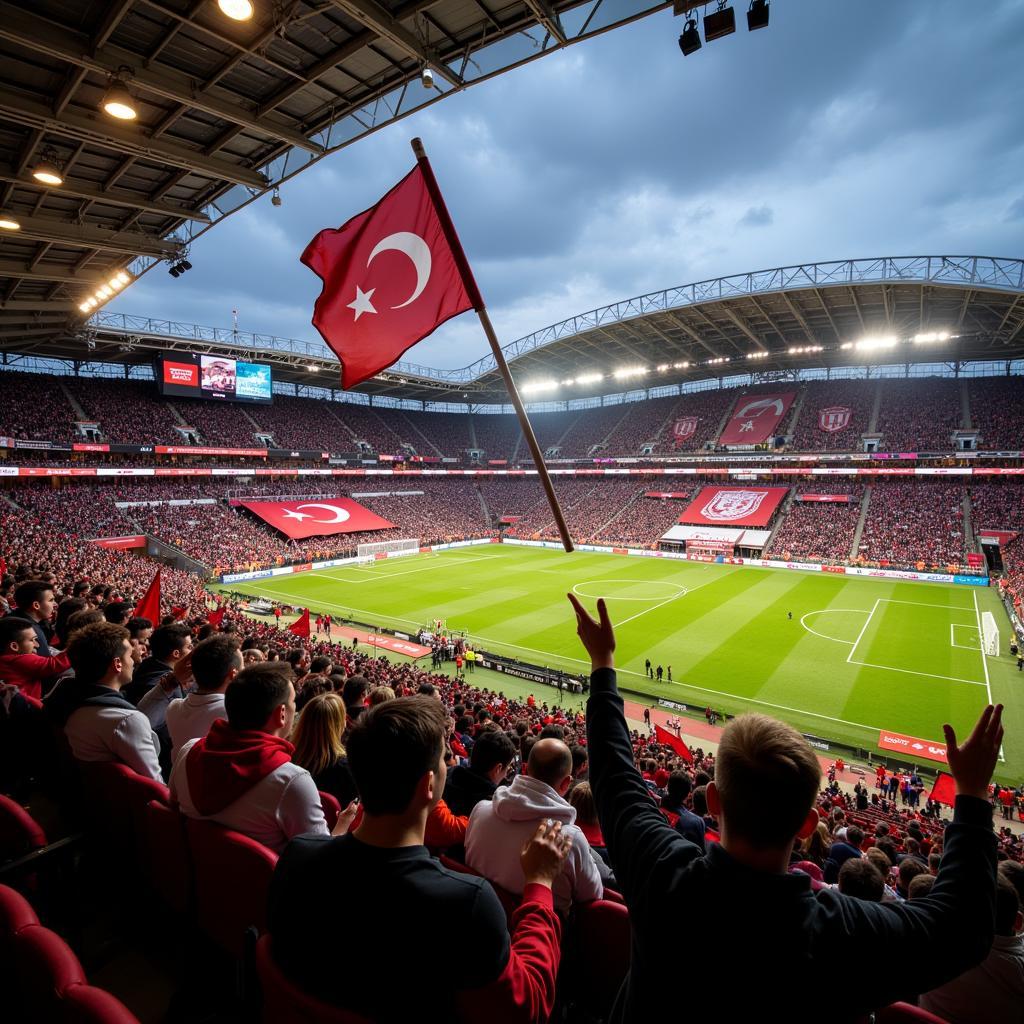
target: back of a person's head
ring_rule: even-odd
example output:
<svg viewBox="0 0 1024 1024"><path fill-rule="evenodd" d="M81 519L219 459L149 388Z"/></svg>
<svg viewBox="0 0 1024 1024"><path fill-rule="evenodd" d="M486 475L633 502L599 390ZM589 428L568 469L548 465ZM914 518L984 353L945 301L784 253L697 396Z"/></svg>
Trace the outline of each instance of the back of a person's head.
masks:
<svg viewBox="0 0 1024 1024"><path fill-rule="evenodd" d="M396 695L394 691L390 686L381 685L373 688L368 695L368 703L371 706L390 700L396 699Z"/></svg>
<svg viewBox="0 0 1024 1024"><path fill-rule="evenodd" d="M1022 905L1019 898L1017 890L1010 880L1000 873L997 873L995 928L995 934L1001 936L1013 936L1016 932L1018 920Z"/></svg>
<svg viewBox="0 0 1024 1024"><path fill-rule="evenodd" d="M742 838L756 848L782 848L797 835L813 807L820 785L821 769L813 750L804 738L791 726L760 714L744 714L732 720L722 733L715 770L715 785L719 795L723 821L731 835Z"/></svg>
<svg viewBox="0 0 1024 1024"><path fill-rule="evenodd" d="M66 640L68 633L67 624L71 616L80 611L87 609L89 603L82 597L71 597L63 600L58 607L55 622L55 632L62 640Z"/></svg>
<svg viewBox="0 0 1024 1024"><path fill-rule="evenodd" d="M188 626L182 623L173 622L155 629L149 640L149 649L152 656L161 661L167 661L172 655L174 651L183 649L186 638L191 634Z"/></svg>
<svg viewBox="0 0 1024 1024"><path fill-rule="evenodd" d="M678 770L672 772L669 777L666 789L669 799L676 804L682 804L690 794L692 786L692 782L688 773L684 771Z"/></svg>
<svg viewBox="0 0 1024 1024"><path fill-rule="evenodd" d="M691 802L694 813L702 817L708 815L707 794L707 789L706 785L699 785L693 789Z"/></svg>
<svg viewBox="0 0 1024 1024"><path fill-rule="evenodd" d="M151 620L142 616L131 616L125 625L126 625L132 638L136 638L144 631L153 629L153 624Z"/></svg>
<svg viewBox="0 0 1024 1024"><path fill-rule="evenodd" d="M1021 907L1024 908L1024 865L1018 861L1006 860L998 864L998 874L1012 884L1016 890L1021 903Z"/></svg>
<svg viewBox="0 0 1024 1024"><path fill-rule="evenodd" d="M875 828L875 834L877 838L882 838L888 836L889 832L889 826L885 823L878 823Z"/></svg>
<svg viewBox="0 0 1024 1024"><path fill-rule="evenodd" d="M23 633L27 630L34 631L34 625L33 621L15 615L11 615L0 619L0 653L9 653L7 649L9 644L20 641Z"/></svg>
<svg viewBox="0 0 1024 1024"><path fill-rule="evenodd" d="M580 781L574 785L567 795L567 800L576 811L576 822L591 825L598 823L598 819L596 805L590 784L585 781Z"/></svg>
<svg viewBox="0 0 1024 1024"><path fill-rule="evenodd" d="M306 660L307 654L304 648L293 648L286 653L286 660L294 670L298 670L302 663Z"/></svg>
<svg viewBox="0 0 1024 1024"><path fill-rule="evenodd" d="M884 893L885 879L878 869L868 858L852 857L842 864L838 877L839 891L844 895L871 902L881 902Z"/></svg>
<svg viewBox="0 0 1024 1024"><path fill-rule="evenodd" d="M66 640L72 636L74 632L93 624L105 622L102 612L98 609L86 608L70 614L66 621L62 640Z"/></svg>
<svg viewBox="0 0 1024 1024"><path fill-rule="evenodd" d="M486 775L498 765L509 765L516 757L516 745L506 733L499 729L487 729L477 737L470 753L470 765L475 774Z"/></svg>
<svg viewBox="0 0 1024 1024"><path fill-rule="evenodd" d="M310 673L315 674L331 675L329 670L332 668L332 659L324 655L319 655L312 659L310 665Z"/></svg>
<svg viewBox="0 0 1024 1024"><path fill-rule="evenodd" d="M927 873L928 869L924 863L914 857L906 856L899 864L897 869L899 881L899 886L902 891L906 892L912 879L919 875Z"/></svg>
<svg viewBox="0 0 1024 1024"><path fill-rule="evenodd" d="M305 768L314 776L325 770L345 754L342 738L347 722L344 703L339 694L329 691L314 695L306 704L298 718L292 738L295 748L293 761Z"/></svg>
<svg viewBox="0 0 1024 1024"><path fill-rule="evenodd" d="M121 601L115 601L106 605L103 610L103 614L106 621L120 625L126 625L131 616L133 608L127 602Z"/></svg>
<svg viewBox="0 0 1024 1024"><path fill-rule="evenodd" d="M315 696L332 691L331 683L327 676L320 674L304 674L301 679L301 690L297 693L296 705L299 710L303 709Z"/></svg>
<svg viewBox="0 0 1024 1024"><path fill-rule="evenodd" d="M448 719L447 712L436 699L421 695L386 702L367 709L354 723L347 744L349 766L366 813L373 815L402 814L408 809L418 786L428 771L439 771ZM441 793L435 788L435 799Z"/></svg>
<svg viewBox="0 0 1024 1024"><path fill-rule="evenodd" d="M528 764L528 772L529 776L556 789L566 777L571 775L572 765L571 753L568 747L562 740L554 738L542 738L537 741L531 749Z"/></svg>
<svg viewBox="0 0 1024 1024"><path fill-rule="evenodd" d="M941 853L937 852L930 852L928 856L928 869L933 874L937 874L941 863Z"/></svg>
<svg viewBox="0 0 1024 1024"><path fill-rule="evenodd" d="M370 688L370 684L366 678L360 675L351 675L345 682L343 690L343 697L346 707L350 708L362 705Z"/></svg>
<svg viewBox="0 0 1024 1024"><path fill-rule="evenodd" d="M206 691L215 690L221 685L232 669L241 670L242 666L238 640L223 634L215 634L200 642L193 650L191 658L192 672L198 688Z"/></svg>
<svg viewBox="0 0 1024 1024"><path fill-rule="evenodd" d="M869 849L865 852L864 856L876 866L887 880L892 866L892 861L882 849L877 846L867 848Z"/></svg>
<svg viewBox="0 0 1024 1024"><path fill-rule="evenodd" d="M248 667L238 674L225 691L225 710L228 722L232 729L238 731L263 729L274 709L288 702L289 688L293 681L293 672L286 662L256 664Z"/></svg>
<svg viewBox="0 0 1024 1024"><path fill-rule="evenodd" d="M929 895L932 888L936 881L936 877L926 872L917 875L912 878L907 888L907 898L910 900L918 899Z"/></svg>
<svg viewBox="0 0 1024 1024"><path fill-rule="evenodd" d="M565 732L563 726L552 723L544 726L539 734L539 739L553 738L559 740L564 740Z"/></svg>
<svg viewBox="0 0 1024 1024"><path fill-rule="evenodd" d="M77 681L86 684L95 684L105 676L113 660L124 655L129 637L127 629L122 626L100 621L75 631L71 637L66 652Z"/></svg>
<svg viewBox="0 0 1024 1024"><path fill-rule="evenodd" d="M849 826L847 829L847 837L846 842L859 850L864 839L864 833L862 829L857 826Z"/></svg>
<svg viewBox="0 0 1024 1024"><path fill-rule="evenodd" d="M435 687L430 682L422 682L417 689L417 693L422 696L435 697L437 692Z"/></svg>
<svg viewBox="0 0 1024 1024"><path fill-rule="evenodd" d="M14 600L19 611L28 611L33 603L44 599L46 592L53 590L53 585L47 581L40 579L31 579L18 584L14 592Z"/></svg>

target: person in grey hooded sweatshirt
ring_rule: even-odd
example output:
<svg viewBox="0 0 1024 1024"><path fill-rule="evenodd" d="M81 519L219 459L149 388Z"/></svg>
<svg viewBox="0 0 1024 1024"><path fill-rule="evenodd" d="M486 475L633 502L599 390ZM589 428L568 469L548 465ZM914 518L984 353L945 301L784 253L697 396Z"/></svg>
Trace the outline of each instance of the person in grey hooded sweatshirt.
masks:
<svg viewBox="0 0 1024 1024"><path fill-rule="evenodd" d="M470 816L465 843L467 866L514 895L522 893L524 884L520 858L522 848L544 819L562 822L562 836L571 838L572 846L564 865L562 875L552 884L556 911L567 912L573 902L587 902L603 898L603 886L588 842L581 829L575 825L576 811L564 798L572 780L572 756L569 747L561 740L547 738L536 741L530 752L526 774L517 776L511 786L498 788L491 800L478 803Z"/></svg>

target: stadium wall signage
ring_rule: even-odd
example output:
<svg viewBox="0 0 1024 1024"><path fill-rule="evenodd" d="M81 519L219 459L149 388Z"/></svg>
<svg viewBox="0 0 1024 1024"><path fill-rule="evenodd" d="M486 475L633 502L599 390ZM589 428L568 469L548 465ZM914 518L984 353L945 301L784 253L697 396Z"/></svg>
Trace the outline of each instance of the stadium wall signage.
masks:
<svg viewBox="0 0 1024 1024"><path fill-rule="evenodd" d="M945 744L936 741L926 740L886 730L881 730L877 746L882 749L896 751L912 759L926 759L943 763L948 763Z"/></svg>

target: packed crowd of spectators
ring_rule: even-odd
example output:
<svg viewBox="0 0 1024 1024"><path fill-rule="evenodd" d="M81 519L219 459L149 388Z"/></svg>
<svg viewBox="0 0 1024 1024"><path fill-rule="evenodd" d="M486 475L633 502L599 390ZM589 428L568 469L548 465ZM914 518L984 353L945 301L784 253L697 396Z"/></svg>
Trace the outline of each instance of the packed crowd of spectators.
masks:
<svg viewBox="0 0 1024 1024"><path fill-rule="evenodd" d="M243 448L262 448L267 447L256 439L257 428L251 418L253 406L246 407L238 403L178 398L171 401L172 406L183 418L184 424L196 428L201 445Z"/></svg>
<svg viewBox="0 0 1024 1024"><path fill-rule="evenodd" d="M554 477L553 482L554 489L564 514L568 523L572 508L578 504L594 498L602 489L602 482L588 478L581 479ZM542 500L536 503L520 520L509 527L507 532L509 536L524 538L538 536L549 526L553 526L554 518L549 505L542 491Z"/></svg>
<svg viewBox="0 0 1024 1024"><path fill-rule="evenodd" d="M882 436L882 450L893 452L934 451L947 451L953 448L953 433L962 427L961 382L944 378L930 378L926 380L885 380L881 382L881 401L876 429Z"/></svg>
<svg viewBox="0 0 1024 1024"><path fill-rule="evenodd" d="M623 479L592 481L590 489L580 488L579 496L567 506L563 505L563 511L571 536L576 543L592 543L600 530L612 521L619 522L624 516L628 516L628 509L641 492L635 480ZM558 538L557 526L552 522L541 530L541 537L547 539Z"/></svg>
<svg viewBox="0 0 1024 1024"><path fill-rule="evenodd" d="M103 437L113 443L139 443L184 444L183 438L175 429L181 423L173 415L165 401L156 394L154 383L148 382L79 377L60 380L77 401L89 419L98 423Z"/></svg>
<svg viewBox="0 0 1024 1024"><path fill-rule="evenodd" d="M967 383L972 428L979 430L978 447L982 450L1021 450L1024 446L1024 377L996 377L970 378Z"/></svg>
<svg viewBox="0 0 1024 1024"><path fill-rule="evenodd" d="M633 403L591 408L584 411L575 419L559 441L559 458L586 458L596 446L602 445L619 424L629 416ZM612 449L608 447L594 453L599 458Z"/></svg>
<svg viewBox="0 0 1024 1024"><path fill-rule="evenodd" d="M622 543L632 546L656 548L661 538L678 520L681 513L687 506L689 500L647 498L644 493L652 488L649 483L638 489L633 500L623 508L613 520L593 534L591 540L597 544ZM680 493L689 493L691 497L696 493L691 487L674 484L673 489Z"/></svg>
<svg viewBox="0 0 1024 1024"><path fill-rule="evenodd" d="M972 524L975 534L984 529L1002 531L1024 530L1024 484L1006 481L995 483L972 483L969 488L971 507Z"/></svg>
<svg viewBox="0 0 1024 1024"><path fill-rule="evenodd" d="M815 484L800 485L789 508L765 553L788 561L796 558L828 562L849 562L857 524L860 516L863 487L856 484ZM802 494L823 494L850 495L850 502L825 502L796 500Z"/></svg>
<svg viewBox="0 0 1024 1024"><path fill-rule="evenodd" d="M868 431L872 409L879 386L878 381L838 381L813 383L806 386L805 398L792 434L791 448L803 451L856 451L862 448L861 435ZM838 429L833 428L847 418L846 424Z"/></svg>
<svg viewBox="0 0 1024 1024"><path fill-rule="evenodd" d="M71 440L77 433L75 423L79 418L61 390L59 380L46 376L5 371L0 378L3 399L0 403L0 435L21 440Z"/></svg>
<svg viewBox="0 0 1024 1024"><path fill-rule="evenodd" d="M866 521L860 543L859 558L874 563L902 566L941 567L964 563L965 547L963 502L967 491L963 486L941 482L918 481L914 483L885 482L872 485Z"/></svg>

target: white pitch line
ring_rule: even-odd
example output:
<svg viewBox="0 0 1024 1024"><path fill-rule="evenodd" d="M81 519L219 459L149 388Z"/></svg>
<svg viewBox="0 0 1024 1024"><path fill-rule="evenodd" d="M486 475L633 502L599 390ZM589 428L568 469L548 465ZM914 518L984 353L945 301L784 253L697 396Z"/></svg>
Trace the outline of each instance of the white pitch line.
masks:
<svg viewBox="0 0 1024 1024"><path fill-rule="evenodd" d="M977 599L977 591L972 591L981 655L985 678L985 685L987 689L988 705L994 704L991 688L989 674L987 666L987 656L984 647L984 636L982 627L980 610ZM1005 758L1003 752L1003 747L1001 744L999 752L999 760L1005 762Z"/></svg>
<svg viewBox="0 0 1024 1024"><path fill-rule="evenodd" d="M919 676L957 682L979 686L984 686L985 684L979 681L969 680L963 678L912 670L886 665L879 665L875 663L868 663L860 661L848 661L849 664L865 667L869 667Z"/></svg>
<svg viewBox="0 0 1024 1024"><path fill-rule="evenodd" d="M683 592L675 595L654 605L650 608L641 611L617 623L613 624L616 629L628 623L673 601L686 596L708 584L714 580L709 580L704 583L694 587L688 588L684 588Z"/></svg>
<svg viewBox="0 0 1024 1024"><path fill-rule="evenodd" d="M868 610L864 609L827 608L813 611L804 614L799 620L802 627L808 632L821 638L840 643L853 646L855 642L843 640L826 635L815 630L806 624L805 619L810 616L833 612L849 612L861 614L868 614Z"/></svg>
<svg viewBox="0 0 1024 1024"><path fill-rule="evenodd" d="M888 603L895 603L935 608L951 611L970 611L970 607L954 606L897 599L882 598L878 600Z"/></svg>
<svg viewBox="0 0 1024 1024"><path fill-rule="evenodd" d="M852 662L853 655L863 636L881 600L878 598L875 602L860 632L855 640L846 660L848 664Z"/></svg>
<svg viewBox="0 0 1024 1024"><path fill-rule="evenodd" d="M355 584L360 584L368 582L386 580L397 577L420 572L434 570L436 566L430 565L399 572L374 574L366 579L352 579L336 576L327 571L314 572L314 576ZM489 560L495 556L479 556L474 558L464 559L459 559L457 564L461 565L483 560Z"/></svg>

